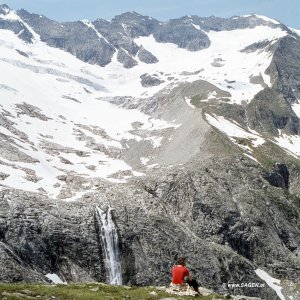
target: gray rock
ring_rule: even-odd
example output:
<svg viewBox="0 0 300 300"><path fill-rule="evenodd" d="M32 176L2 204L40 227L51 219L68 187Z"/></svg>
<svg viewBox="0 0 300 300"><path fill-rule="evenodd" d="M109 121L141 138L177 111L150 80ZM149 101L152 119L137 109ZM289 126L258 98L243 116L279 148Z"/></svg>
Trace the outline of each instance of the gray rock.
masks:
<svg viewBox="0 0 300 300"><path fill-rule="evenodd" d="M17 116L25 114L26 115L30 117L39 119L43 121L47 121L51 119L42 113L41 114L41 110L37 107L31 105L27 103L23 103L21 104L16 104L17 109Z"/></svg>
<svg viewBox="0 0 300 300"><path fill-rule="evenodd" d="M141 61L148 64L153 64L158 62L158 60L152 53L148 51L142 46L141 46L137 54L137 56L140 60Z"/></svg>
<svg viewBox="0 0 300 300"><path fill-rule="evenodd" d="M157 86L163 83L164 81L160 79L159 78L157 75L154 75L144 74L140 76L141 80L141 85L144 87L148 87Z"/></svg>
<svg viewBox="0 0 300 300"><path fill-rule="evenodd" d="M156 40L156 41L164 43L173 43L177 45L181 48L184 48L191 51L196 51L210 47L210 42L208 37L205 32L202 31L195 28L192 24L184 22L184 20L180 19L178 20L171 20L165 23L161 23L157 30L153 34Z"/></svg>
<svg viewBox="0 0 300 300"><path fill-rule="evenodd" d="M0 143L0 157L1 157L8 160L12 162L19 162L34 163L39 162L38 160L33 158L22 151L18 148L9 143L6 142L1 140Z"/></svg>
<svg viewBox="0 0 300 300"><path fill-rule="evenodd" d="M97 33L91 28L79 21L75 22L58 23L47 18L36 14L31 14L24 10L18 11L18 15L35 30L48 45L51 46L64 49L83 61L93 64L99 64L100 66L104 66L111 62L111 58L115 51L114 47L108 43L103 39L99 39Z"/></svg>
<svg viewBox="0 0 300 300"><path fill-rule="evenodd" d="M0 19L0 29L7 29L13 31L20 38L25 41L29 43L32 43L33 38L32 34L24 24L18 20L10 20ZM4 5L0 5L0 14L2 15L6 15L11 11L9 7L7 5L3 4Z"/></svg>
<svg viewBox="0 0 300 300"><path fill-rule="evenodd" d="M2 172L0 172L0 180L4 180L10 176L9 174L6 174Z"/></svg>
<svg viewBox="0 0 300 300"><path fill-rule="evenodd" d="M130 55L129 56L128 52L121 48L121 49L118 50L117 60L121 63L122 63L125 68L131 68L137 65L138 64L136 60Z"/></svg>
<svg viewBox="0 0 300 300"><path fill-rule="evenodd" d="M282 94L286 101L291 104L296 102L300 97L300 86L299 81L300 79L297 70L300 66L300 63L298 58L300 54L300 40L298 36L297 38L288 35L277 41L273 57L272 62L266 72L271 76L272 80L273 87L278 93Z"/></svg>
<svg viewBox="0 0 300 300"><path fill-rule="evenodd" d="M135 12L129 12L122 14L115 17L112 21L114 23L119 24L123 24L126 29L126 32L129 33L132 38L134 38L142 36L148 36L155 31L159 24L160 23L156 19L141 15Z"/></svg>
<svg viewBox="0 0 300 300"><path fill-rule="evenodd" d="M26 53L18 49L15 50L21 55L27 58L29 58L29 55Z"/></svg>
<svg viewBox="0 0 300 300"><path fill-rule="evenodd" d="M9 6L5 4L1 4L0 7L0 14L5 15L7 15L8 14L10 10Z"/></svg>
<svg viewBox="0 0 300 300"><path fill-rule="evenodd" d="M213 16L207 17L203 17L193 16L183 17L182 20L189 22L191 22L196 25L200 26L202 30L207 31L214 30L212 31L232 30L250 28L254 28L261 25L268 26L272 28L280 28L289 32L291 31L286 27L281 24L276 24L270 21L265 20L261 18L254 14L247 16L236 16L229 18L222 18Z"/></svg>
<svg viewBox="0 0 300 300"><path fill-rule="evenodd" d="M247 114L250 127L253 128L259 132L266 133L277 136L279 128L288 134L298 134L300 131L300 121L288 102L285 100L285 96L281 93L277 93L274 88L265 88L264 90L258 93L255 97L250 103L247 108Z"/></svg>
<svg viewBox="0 0 300 300"><path fill-rule="evenodd" d="M128 31L127 33L126 27L123 23L113 22L115 21L110 22L105 20L97 19L97 20L93 22L93 23L95 27L107 40L107 41L117 49L123 49L127 51L129 55L135 56L139 50L139 46L134 42Z"/></svg>
<svg viewBox="0 0 300 300"><path fill-rule="evenodd" d="M271 185L275 186L276 187L280 187L286 189L288 189L289 185L289 172L287 166L284 164L277 163L273 168L273 169L269 175L268 175L267 179Z"/></svg>
<svg viewBox="0 0 300 300"><path fill-rule="evenodd" d="M268 40L263 40L265 41L261 41L250 45L239 51L246 53L250 53L254 52L258 50L267 49L265 48L270 48L270 41Z"/></svg>

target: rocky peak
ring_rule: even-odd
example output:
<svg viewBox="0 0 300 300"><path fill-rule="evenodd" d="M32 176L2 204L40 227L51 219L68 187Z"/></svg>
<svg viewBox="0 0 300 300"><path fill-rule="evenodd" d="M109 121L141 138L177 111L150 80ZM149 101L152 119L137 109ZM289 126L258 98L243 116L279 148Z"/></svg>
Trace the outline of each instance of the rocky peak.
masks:
<svg viewBox="0 0 300 300"><path fill-rule="evenodd" d="M147 16L144 16L135 12L127 12L122 14L115 17L112 21L112 23L116 23L121 25L126 32L127 33L132 37L134 38L140 36L147 36L151 34L155 29L158 26L159 22L155 19L151 18Z"/></svg>
<svg viewBox="0 0 300 300"><path fill-rule="evenodd" d="M206 33L201 30L200 26L198 29L199 24L193 24L185 19L173 19L165 23L161 23L157 29L153 34L156 40L156 41L164 43L173 43L177 45L181 48L184 48L190 51L197 51L209 47L210 41Z"/></svg>
<svg viewBox="0 0 300 300"><path fill-rule="evenodd" d="M16 15L16 12L12 10L5 4L1 5L0 6L0 29L3 29L13 31L18 37L26 42L31 43L33 39L33 35L23 23Z"/></svg>
<svg viewBox="0 0 300 300"><path fill-rule="evenodd" d="M144 16L134 11L130 11L132 12L126 12L116 16L115 17L113 20L116 21L122 21L136 19L134 20L139 19L141 19L146 18Z"/></svg>
<svg viewBox="0 0 300 300"><path fill-rule="evenodd" d="M282 28L283 26L286 31L288 29L280 23L275 20L262 16L253 14L249 15L239 16L234 16L230 18L223 18L212 16L208 17L188 16L181 19L190 20L193 24L201 26L203 30L207 31L214 30L212 31L233 30L238 29L253 28L257 26L269 26L273 28L278 27Z"/></svg>
<svg viewBox="0 0 300 300"><path fill-rule="evenodd" d="M3 4L1 5L0 6L0 14L6 15L7 14L10 12L10 9L8 5L4 4Z"/></svg>

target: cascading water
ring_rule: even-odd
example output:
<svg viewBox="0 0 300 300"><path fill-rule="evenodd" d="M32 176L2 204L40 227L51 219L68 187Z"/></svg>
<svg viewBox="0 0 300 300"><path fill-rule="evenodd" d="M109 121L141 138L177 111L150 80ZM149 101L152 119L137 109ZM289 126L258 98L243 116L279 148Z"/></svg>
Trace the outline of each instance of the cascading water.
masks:
<svg viewBox="0 0 300 300"><path fill-rule="evenodd" d="M117 229L112 219L111 209L110 207L106 213L98 207L96 207L96 215L99 226L99 232L103 248L106 269L109 275L109 280L110 284L115 285L121 285L122 283L121 264L120 259L119 244L117 232Z"/></svg>

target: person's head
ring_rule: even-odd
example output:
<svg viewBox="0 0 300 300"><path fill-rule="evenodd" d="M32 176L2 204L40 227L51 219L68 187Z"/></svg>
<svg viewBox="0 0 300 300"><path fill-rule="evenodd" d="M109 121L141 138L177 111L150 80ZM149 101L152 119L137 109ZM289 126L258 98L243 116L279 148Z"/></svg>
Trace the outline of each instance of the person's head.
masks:
<svg viewBox="0 0 300 300"><path fill-rule="evenodd" d="M177 260L177 264L179 265L183 265L184 267L186 260L186 258L184 257L179 257Z"/></svg>

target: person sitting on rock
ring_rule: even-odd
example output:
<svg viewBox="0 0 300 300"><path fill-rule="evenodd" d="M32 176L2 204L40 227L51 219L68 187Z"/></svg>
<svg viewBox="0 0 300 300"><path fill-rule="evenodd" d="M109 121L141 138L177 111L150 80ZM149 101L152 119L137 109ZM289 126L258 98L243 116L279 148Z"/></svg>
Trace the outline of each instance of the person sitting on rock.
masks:
<svg viewBox="0 0 300 300"><path fill-rule="evenodd" d="M186 259L183 257L179 257L177 260L177 264L173 266L172 271L172 284L175 285L183 285L186 283L193 288L196 293L200 295L199 289L199 285L197 281L190 276L190 274L189 270L185 267Z"/></svg>

